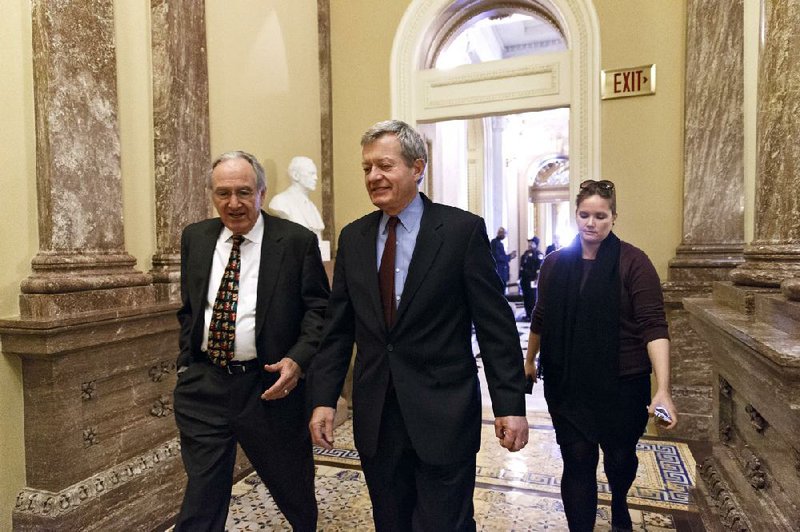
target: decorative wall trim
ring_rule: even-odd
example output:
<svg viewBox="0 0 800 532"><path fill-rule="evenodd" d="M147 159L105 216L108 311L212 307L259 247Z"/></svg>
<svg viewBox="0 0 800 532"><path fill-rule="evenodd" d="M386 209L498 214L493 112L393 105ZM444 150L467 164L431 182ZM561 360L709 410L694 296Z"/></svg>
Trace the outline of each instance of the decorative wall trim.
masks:
<svg viewBox="0 0 800 532"><path fill-rule="evenodd" d="M71 512L86 504L95 500L112 490L116 489L146 474L155 468L164 466L168 461L180 459L180 444L177 437L158 447L64 489L58 492L54 492L25 488L18 494L14 510L15 512L42 517L57 517Z"/></svg>
<svg viewBox="0 0 800 532"><path fill-rule="evenodd" d="M759 434L762 434L769 424L752 405L748 404L745 406L745 410L749 415L751 424Z"/></svg>
<svg viewBox="0 0 800 532"><path fill-rule="evenodd" d="M163 395L155 401L150 409L149 413L153 416L158 418L165 417L173 413L173 408L170 400L168 396Z"/></svg>
<svg viewBox="0 0 800 532"><path fill-rule="evenodd" d="M719 379L719 387L721 395L727 398L731 398L733 393L732 387L727 380L720 376Z"/></svg>
<svg viewBox="0 0 800 532"><path fill-rule="evenodd" d="M96 381L92 380L93 381L89 381L81 383L81 396L82 400L86 401L91 400L95 397L96 389Z"/></svg>
<svg viewBox="0 0 800 532"><path fill-rule="evenodd" d="M719 435L720 433L720 441L725 444L729 444L733 438L733 428L729 423L724 423L720 425Z"/></svg>
<svg viewBox="0 0 800 532"><path fill-rule="evenodd" d="M164 377L172 373L176 370L175 362L162 361L161 363L153 366L149 369L148 374L152 382L156 383L161 382Z"/></svg>
<svg viewBox="0 0 800 532"><path fill-rule="evenodd" d="M761 490L767 487L767 473L762 467L762 461L749 446L745 445L742 450L741 454L742 464L745 476L748 480L751 486L757 490Z"/></svg>
<svg viewBox="0 0 800 532"><path fill-rule="evenodd" d="M83 430L83 435L84 447L88 448L99 443L99 438L97 432L97 427L89 427Z"/></svg>
<svg viewBox="0 0 800 532"><path fill-rule="evenodd" d="M728 485L716 469L712 458L707 458L699 468L700 475L708 488L708 492L712 503L716 506L722 524L729 530L744 532L752 529L751 528L744 515L739 508Z"/></svg>

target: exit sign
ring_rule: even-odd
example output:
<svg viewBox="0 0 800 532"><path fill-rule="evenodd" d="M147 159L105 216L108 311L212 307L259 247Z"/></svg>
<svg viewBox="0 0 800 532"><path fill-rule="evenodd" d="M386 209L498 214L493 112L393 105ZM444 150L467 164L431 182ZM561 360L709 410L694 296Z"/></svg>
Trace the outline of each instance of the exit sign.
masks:
<svg viewBox="0 0 800 532"><path fill-rule="evenodd" d="M655 94L656 84L656 65L652 64L631 68L611 70L605 70L601 72L601 77L602 99L610 99L634 96L638 96Z"/></svg>

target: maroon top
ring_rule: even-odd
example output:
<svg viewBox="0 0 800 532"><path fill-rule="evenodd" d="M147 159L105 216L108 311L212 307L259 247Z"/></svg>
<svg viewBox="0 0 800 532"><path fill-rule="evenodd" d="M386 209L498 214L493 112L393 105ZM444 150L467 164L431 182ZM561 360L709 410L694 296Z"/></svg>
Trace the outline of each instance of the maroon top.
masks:
<svg viewBox="0 0 800 532"><path fill-rule="evenodd" d="M620 256L621 294L620 307L620 350L619 354L620 368L619 375L624 376L648 373L652 370L646 347L648 342L661 338L669 339L668 330L660 281L653 265L645 253L631 244L621 241ZM547 284L560 253L556 251L546 257L540 271L538 287L539 295ZM538 296L531 323L531 332L541 335L544 312L543 298Z"/></svg>

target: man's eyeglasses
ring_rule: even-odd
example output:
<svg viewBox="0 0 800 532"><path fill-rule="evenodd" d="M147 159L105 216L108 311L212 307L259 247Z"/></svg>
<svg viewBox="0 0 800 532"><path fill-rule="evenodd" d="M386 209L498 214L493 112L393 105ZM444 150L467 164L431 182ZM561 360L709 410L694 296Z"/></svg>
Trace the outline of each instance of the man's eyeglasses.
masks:
<svg viewBox="0 0 800 532"><path fill-rule="evenodd" d="M241 201L248 201L252 199L255 195L254 191L248 188L233 190L223 188L213 190L213 195L217 198L224 201L230 199L234 194Z"/></svg>
<svg viewBox="0 0 800 532"><path fill-rule="evenodd" d="M614 190L615 186L614 183L608 180L601 180L597 181L590 179L584 181L580 183L579 188L582 190L591 187L595 187L598 189L609 193Z"/></svg>

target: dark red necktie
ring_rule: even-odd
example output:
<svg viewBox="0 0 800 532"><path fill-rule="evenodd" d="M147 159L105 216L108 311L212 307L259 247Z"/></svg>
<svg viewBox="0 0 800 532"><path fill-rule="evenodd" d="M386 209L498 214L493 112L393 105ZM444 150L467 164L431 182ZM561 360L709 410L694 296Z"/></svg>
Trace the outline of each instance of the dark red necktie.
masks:
<svg viewBox="0 0 800 532"><path fill-rule="evenodd" d="M379 271L379 285L385 321L387 328L391 328L394 323L396 307L395 304L395 263L397 239L396 238L396 229L399 219L393 216L389 218L387 225L387 237L380 264Z"/></svg>
<svg viewBox="0 0 800 532"><path fill-rule="evenodd" d="M208 356L212 363L225 367L234 356L235 326L238 301L238 295L240 268L240 245L244 238L242 235L233 235L233 243L228 262L224 271L213 307L211 320L209 326L209 335L207 347Z"/></svg>

